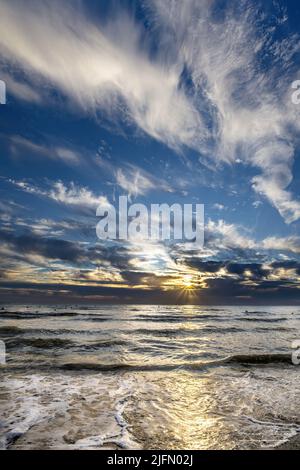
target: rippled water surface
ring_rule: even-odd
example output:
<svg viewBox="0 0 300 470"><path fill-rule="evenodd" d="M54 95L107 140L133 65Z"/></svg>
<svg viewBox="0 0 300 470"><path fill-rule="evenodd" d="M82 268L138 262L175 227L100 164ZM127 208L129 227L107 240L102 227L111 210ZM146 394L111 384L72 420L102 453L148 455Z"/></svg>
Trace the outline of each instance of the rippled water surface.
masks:
<svg viewBox="0 0 300 470"><path fill-rule="evenodd" d="M2 448L37 449L135 448L158 449L217 449L274 447L300 431L300 394L299 367L291 364L291 342L300 339L300 309L288 307L254 307L142 306L78 306L66 307L8 306L0 310L0 339L5 342L7 351L7 364L1 367L0 404L0 443Z"/></svg>

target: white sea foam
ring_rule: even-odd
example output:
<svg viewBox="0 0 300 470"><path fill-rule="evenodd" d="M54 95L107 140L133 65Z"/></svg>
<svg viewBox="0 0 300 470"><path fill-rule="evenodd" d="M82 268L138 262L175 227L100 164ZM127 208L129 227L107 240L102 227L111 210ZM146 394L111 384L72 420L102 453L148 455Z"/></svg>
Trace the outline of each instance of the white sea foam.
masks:
<svg viewBox="0 0 300 470"><path fill-rule="evenodd" d="M31 449L71 449L198 448L205 449L274 447L300 431L300 397L299 368L292 365L289 359L291 341L298 339L300 311L294 308L293 316L289 307L267 307L259 311L250 307L203 308L199 306L160 306L88 307L73 309L74 317L51 316L51 307L21 309L11 306L1 324L0 337L6 342L8 353L0 388L0 444L2 448ZM67 309L57 308L55 313L64 313Z"/></svg>
<svg viewBox="0 0 300 470"><path fill-rule="evenodd" d="M12 445L23 447L34 440L37 447L43 446L44 438L48 441L49 448L91 449L116 446L124 449L139 448L130 435L126 421L123 414L130 391L126 385L124 389L117 378L102 376L102 374L77 376L51 375L21 375L17 378L7 378L2 382L1 391L10 397L4 401L0 399L0 407L2 419L2 448L6 448Z"/></svg>

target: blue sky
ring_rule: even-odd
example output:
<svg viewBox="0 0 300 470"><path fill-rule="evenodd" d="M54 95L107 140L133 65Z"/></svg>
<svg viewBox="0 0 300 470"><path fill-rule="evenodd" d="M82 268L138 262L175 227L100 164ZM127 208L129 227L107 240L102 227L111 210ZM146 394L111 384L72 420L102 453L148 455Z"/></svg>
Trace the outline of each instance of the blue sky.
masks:
<svg viewBox="0 0 300 470"><path fill-rule="evenodd" d="M292 103L292 82L300 78L300 5L292 1L157 0L112 2L96 1L1 0L0 77L7 85L7 105L0 105L0 250L1 254L0 287L3 301L71 302L230 303L299 303L300 253L300 171L299 154L300 106ZM115 203L119 195L129 195L133 202L154 203L203 203L206 214L205 247L194 251L184 244L100 242L96 236L96 208L99 202Z"/></svg>

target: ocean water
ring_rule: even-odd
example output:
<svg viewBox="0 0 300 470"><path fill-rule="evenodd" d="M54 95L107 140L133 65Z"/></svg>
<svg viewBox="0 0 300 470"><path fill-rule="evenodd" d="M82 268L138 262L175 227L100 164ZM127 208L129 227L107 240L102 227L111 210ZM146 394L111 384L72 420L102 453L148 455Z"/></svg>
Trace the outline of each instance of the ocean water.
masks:
<svg viewBox="0 0 300 470"><path fill-rule="evenodd" d="M291 342L300 339L300 309L289 307L221 307L175 306L13 306L0 309L0 339L6 343L6 366L0 366L0 447L4 449L245 449L273 448L300 432L300 366L293 365L291 359Z"/></svg>

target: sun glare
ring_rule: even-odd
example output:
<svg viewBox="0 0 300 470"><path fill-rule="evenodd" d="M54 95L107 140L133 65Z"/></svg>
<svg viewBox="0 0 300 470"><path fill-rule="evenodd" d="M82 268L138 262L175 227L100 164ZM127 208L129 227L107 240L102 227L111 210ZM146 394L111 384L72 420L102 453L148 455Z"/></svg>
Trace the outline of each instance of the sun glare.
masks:
<svg viewBox="0 0 300 470"><path fill-rule="evenodd" d="M189 291L194 289L195 287L194 281L193 280L193 276L191 275L185 275L182 281L182 289L185 290Z"/></svg>

